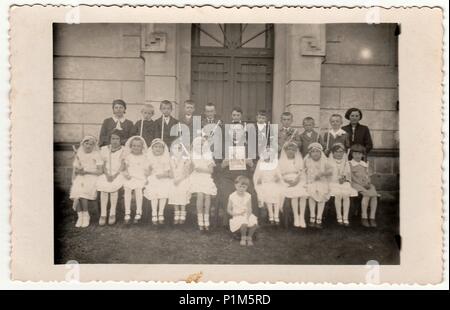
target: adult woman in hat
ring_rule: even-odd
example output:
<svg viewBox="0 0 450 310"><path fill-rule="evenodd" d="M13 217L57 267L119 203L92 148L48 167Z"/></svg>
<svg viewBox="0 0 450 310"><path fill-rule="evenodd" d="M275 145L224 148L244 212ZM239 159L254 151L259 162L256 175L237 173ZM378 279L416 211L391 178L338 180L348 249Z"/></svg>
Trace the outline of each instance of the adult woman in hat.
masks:
<svg viewBox="0 0 450 310"><path fill-rule="evenodd" d="M113 113L112 117L110 117L104 120L101 128L99 140L99 147L110 144L110 138L111 134L114 130L122 132L121 137L121 145L124 145L125 143L133 134L134 125L133 122L125 118L126 107L126 103L121 99L117 99L112 102L112 109Z"/></svg>
<svg viewBox="0 0 450 310"><path fill-rule="evenodd" d="M349 108L345 114L345 118L350 121L348 125L342 127L342 129L348 133L350 142L350 146L357 144L364 146L367 155L373 147L372 137L371 136L370 131L368 127L359 123L363 116L362 111L357 108Z"/></svg>

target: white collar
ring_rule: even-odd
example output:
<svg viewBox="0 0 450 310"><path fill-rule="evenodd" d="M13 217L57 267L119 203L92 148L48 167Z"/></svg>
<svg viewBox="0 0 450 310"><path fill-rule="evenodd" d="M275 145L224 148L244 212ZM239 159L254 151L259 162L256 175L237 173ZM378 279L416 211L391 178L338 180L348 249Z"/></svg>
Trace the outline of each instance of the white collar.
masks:
<svg viewBox="0 0 450 310"><path fill-rule="evenodd" d="M336 131L335 131L332 129L329 130L329 132L333 137L340 136L346 133L341 127L340 129L339 129Z"/></svg>
<svg viewBox="0 0 450 310"><path fill-rule="evenodd" d="M187 119L191 119L192 117L192 115L187 115L186 113L185 118Z"/></svg>
<svg viewBox="0 0 450 310"><path fill-rule="evenodd" d="M266 126L265 122L264 124L257 123L258 130L259 128L260 130Z"/></svg>
<svg viewBox="0 0 450 310"><path fill-rule="evenodd" d="M358 162L353 159L350 162L353 167L359 166L359 165L366 168L368 167L368 163L367 163L363 161L362 160Z"/></svg>
<svg viewBox="0 0 450 310"><path fill-rule="evenodd" d="M112 117L115 122L121 121L119 122L123 123L125 120L125 116L120 117L122 118L117 118L114 114Z"/></svg>
<svg viewBox="0 0 450 310"><path fill-rule="evenodd" d="M313 133L313 131L307 132L306 130L305 133L308 137L311 137Z"/></svg>

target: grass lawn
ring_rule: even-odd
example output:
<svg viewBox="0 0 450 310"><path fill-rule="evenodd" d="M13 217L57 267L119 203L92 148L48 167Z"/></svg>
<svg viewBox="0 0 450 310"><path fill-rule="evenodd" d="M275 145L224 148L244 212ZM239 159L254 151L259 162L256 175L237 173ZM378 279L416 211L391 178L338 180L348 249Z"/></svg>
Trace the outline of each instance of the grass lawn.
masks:
<svg viewBox="0 0 450 310"><path fill-rule="evenodd" d="M97 226L98 210L91 211L91 225L87 228L74 228L76 216L71 207L71 202L66 198L55 198L55 264L63 264L72 259L85 264L106 263L141 264L338 264L361 265L372 259L382 264L399 264L400 260L396 237L398 233L398 203L380 201L377 217L378 229L361 227L358 217L351 218L351 227L347 228L336 225L333 208L327 207L323 230L311 228L301 230L297 229L262 225L258 231L254 247L243 247L228 229L224 227L213 228L208 234L201 234L194 223L195 213L195 206L189 206L188 221L184 226L174 226L169 223L162 227L156 227L149 223L144 223L137 225L126 225L122 223L123 215L123 208L120 202L118 208L118 224L111 226ZM170 205L167 209L167 214L171 214L172 209Z"/></svg>

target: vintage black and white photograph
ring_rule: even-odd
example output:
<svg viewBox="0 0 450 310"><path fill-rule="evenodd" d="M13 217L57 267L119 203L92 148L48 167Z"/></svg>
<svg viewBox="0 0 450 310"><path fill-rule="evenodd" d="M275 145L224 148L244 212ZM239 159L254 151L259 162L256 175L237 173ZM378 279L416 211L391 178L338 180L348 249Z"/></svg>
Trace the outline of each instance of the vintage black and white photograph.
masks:
<svg viewBox="0 0 450 310"><path fill-rule="evenodd" d="M386 266L400 264L399 212L398 39L401 27L397 24L344 23L340 24L180 24L97 23L77 24L54 23L53 28L54 146L54 264L76 261L83 264L191 264L364 265L370 260Z"/></svg>

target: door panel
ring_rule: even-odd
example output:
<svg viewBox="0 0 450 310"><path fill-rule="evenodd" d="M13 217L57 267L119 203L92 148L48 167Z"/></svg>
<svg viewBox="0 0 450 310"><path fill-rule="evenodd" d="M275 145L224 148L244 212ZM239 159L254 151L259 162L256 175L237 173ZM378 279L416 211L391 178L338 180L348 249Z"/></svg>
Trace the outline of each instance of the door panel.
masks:
<svg viewBox="0 0 450 310"><path fill-rule="evenodd" d="M209 102L216 104L217 113L222 116L227 112L223 109L231 104L229 96L231 90L230 71L230 59L221 57L193 57L192 62L192 80L191 91L192 99L196 101L198 111L203 111L205 105Z"/></svg>
<svg viewBox="0 0 450 310"><path fill-rule="evenodd" d="M235 58L234 65L234 105L240 106L243 111L243 119L248 122L254 122L255 120L257 111L262 109L267 110L267 114L271 116L272 90L272 59L254 58Z"/></svg>
<svg viewBox="0 0 450 310"><path fill-rule="evenodd" d="M254 122L258 110L265 109L270 120L272 104L273 54L273 27L269 25L233 24L207 24L194 24L192 30L192 61L191 65L192 71L191 97L197 104L197 111L202 111L206 103L211 102L216 105L217 112L223 121L230 122L232 108L237 105L243 109L243 121ZM202 35L218 41L224 40L223 47L202 45Z"/></svg>

